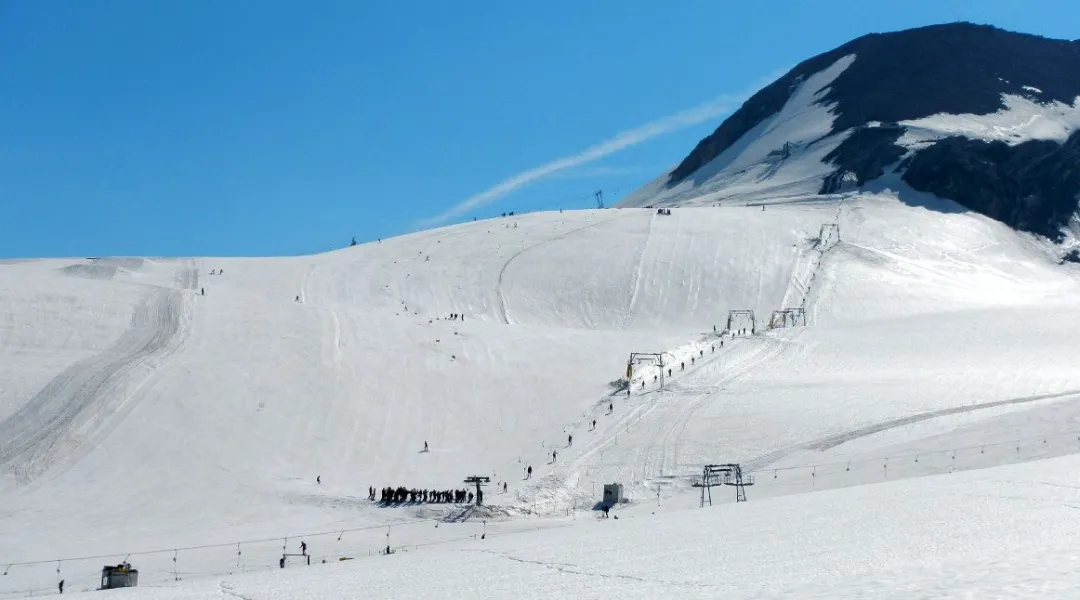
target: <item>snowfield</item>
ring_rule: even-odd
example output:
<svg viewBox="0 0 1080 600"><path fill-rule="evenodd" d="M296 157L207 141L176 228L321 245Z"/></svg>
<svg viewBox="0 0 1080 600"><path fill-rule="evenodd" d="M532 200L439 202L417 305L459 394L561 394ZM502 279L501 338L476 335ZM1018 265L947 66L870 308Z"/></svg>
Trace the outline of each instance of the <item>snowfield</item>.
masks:
<svg viewBox="0 0 1080 600"><path fill-rule="evenodd" d="M1071 542L1078 530L1075 472L1080 451L1080 376L1073 357L1080 326L1078 267L1059 264L1043 242L942 201L884 189L877 193L797 197L767 204L674 208L668 216L643 208L541 213L467 223L302 258L82 259L0 263L0 569L0 598L54 593L61 578L68 593L95 589L101 566L128 558L140 571L140 586L116 597L175 598L480 597L792 597L1059 597L1077 584ZM461 488L471 475L491 477L483 508L446 504L383 506L367 500L368 487ZM699 509L702 465L737 461L754 481L747 504L735 504L731 486L712 489L714 507ZM657 365L636 364L628 396L609 384L625 375L630 352L663 353L666 385L660 389ZM598 520L602 485L622 482L631 500ZM757 332L724 336L729 310L754 310ZM772 310L804 308L806 326L768 329ZM297 554L304 540L314 564L293 555L278 569L281 553ZM739 317L731 329L752 329L750 319Z"/></svg>
<svg viewBox="0 0 1080 600"><path fill-rule="evenodd" d="M827 94L830 84L858 59L856 55L849 55L801 82L781 110L744 134L739 140L688 178L669 188L665 187L670 171L621 201L619 206L630 207L681 205L712 205L722 202L774 202L779 200L806 199L819 191L823 179L836 168L825 163L825 157L845 140L851 131L829 137L835 117L832 106L821 105L817 102Z"/></svg>
<svg viewBox="0 0 1080 600"><path fill-rule="evenodd" d="M1018 466L916 479L689 511L680 511L602 522L583 522L574 527L473 540L333 564L202 579L164 588L146 588L116 593L117 597L157 600L216 598L411 598L434 594L450 597L548 599L552 597L598 599L616 596L642 600L675 595L681 598L800 598L804 599L933 597L1024 598L1069 597L1077 584L1075 538L1080 533L1075 472L1080 463L1073 457Z"/></svg>

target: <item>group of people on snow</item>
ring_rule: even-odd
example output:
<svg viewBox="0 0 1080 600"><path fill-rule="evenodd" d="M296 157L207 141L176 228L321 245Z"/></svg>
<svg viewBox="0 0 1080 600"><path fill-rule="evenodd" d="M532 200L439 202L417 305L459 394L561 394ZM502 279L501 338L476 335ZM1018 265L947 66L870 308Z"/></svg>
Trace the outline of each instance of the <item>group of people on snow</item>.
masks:
<svg viewBox="0 0 1080 600"><path fill-rule="evenodd" d="M472 503L475 497L473 492L464 489L450 490L433 490L413 488L407 488L402 485L396 488L390 487L382 488L378 501L383 504L418 503ZM368 497L374 500L374 494Z"/></svg>

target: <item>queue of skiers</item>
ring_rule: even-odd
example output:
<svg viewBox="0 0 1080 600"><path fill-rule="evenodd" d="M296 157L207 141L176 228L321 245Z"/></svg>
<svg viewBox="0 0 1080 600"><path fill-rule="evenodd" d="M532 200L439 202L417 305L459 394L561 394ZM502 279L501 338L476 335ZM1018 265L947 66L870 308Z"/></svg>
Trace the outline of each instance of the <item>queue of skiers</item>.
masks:
<svg viewBox="0 0 1080 600"><path fill-rule="evenodd" d="M473 492L464 489L452 490L432 490L412 488L406 488L402 486L396 488L390 487L382 488L379 500L382 504L418 503L472 503L475 497ZM369 498L374 499L373 494Z"/></svg>

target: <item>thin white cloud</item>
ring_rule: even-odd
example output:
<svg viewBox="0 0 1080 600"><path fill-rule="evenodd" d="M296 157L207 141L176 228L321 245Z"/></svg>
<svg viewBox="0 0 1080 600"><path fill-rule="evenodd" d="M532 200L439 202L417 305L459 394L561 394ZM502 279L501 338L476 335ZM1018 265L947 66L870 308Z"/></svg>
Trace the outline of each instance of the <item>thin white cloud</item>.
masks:
<svg viewBox="0 0 1080 600"><path fill-rule="evenodd" d="M513 191L562 171L595 161L627 148L640 144L656 137L671 133L712 120L732 112L749 96L760 89L762 85L756 85L750 90L735 94L725 94L698 106L687 109L617 134L576 154L560 158L509 177L490 188L470 197L435 216L420 221L417 226L424 228L439 225L463 215L473 210L490 204ZM771 75L768 81L776 79Z"/></svg>
<svg viewBox="0 0 1080 600"><path fill-rule="evenodd" d="M612 166L608 165L584 166L569 169L556 173L551 174L553 178L566 179L584 179L600 177L608 177L658 172L664 167L626 166Z"/></svg>

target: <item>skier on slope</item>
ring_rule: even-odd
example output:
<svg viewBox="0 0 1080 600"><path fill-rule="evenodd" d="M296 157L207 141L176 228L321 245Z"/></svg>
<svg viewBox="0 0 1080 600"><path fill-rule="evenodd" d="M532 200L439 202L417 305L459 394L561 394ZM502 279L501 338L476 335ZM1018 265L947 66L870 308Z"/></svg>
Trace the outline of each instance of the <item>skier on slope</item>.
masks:
<svg viewBox="0 0 1080 600"><path fill-rule="evenodd" d="M531 465L527 467L527 475L526 479L531 479L532 472L532 468Z"/></svg>
<svg viewBox="0 0 1080 600"><path fill-rule="evenodd" d="M428 442L426 440L424 443L424 452L428 452L429 450Z"/></svg>
<svg viewBox="0 0 1080 600"><path fill-rule="evenodd" d="M571 433L568 437L568 447L572 447L572 443L573 437Z"/></svg>

